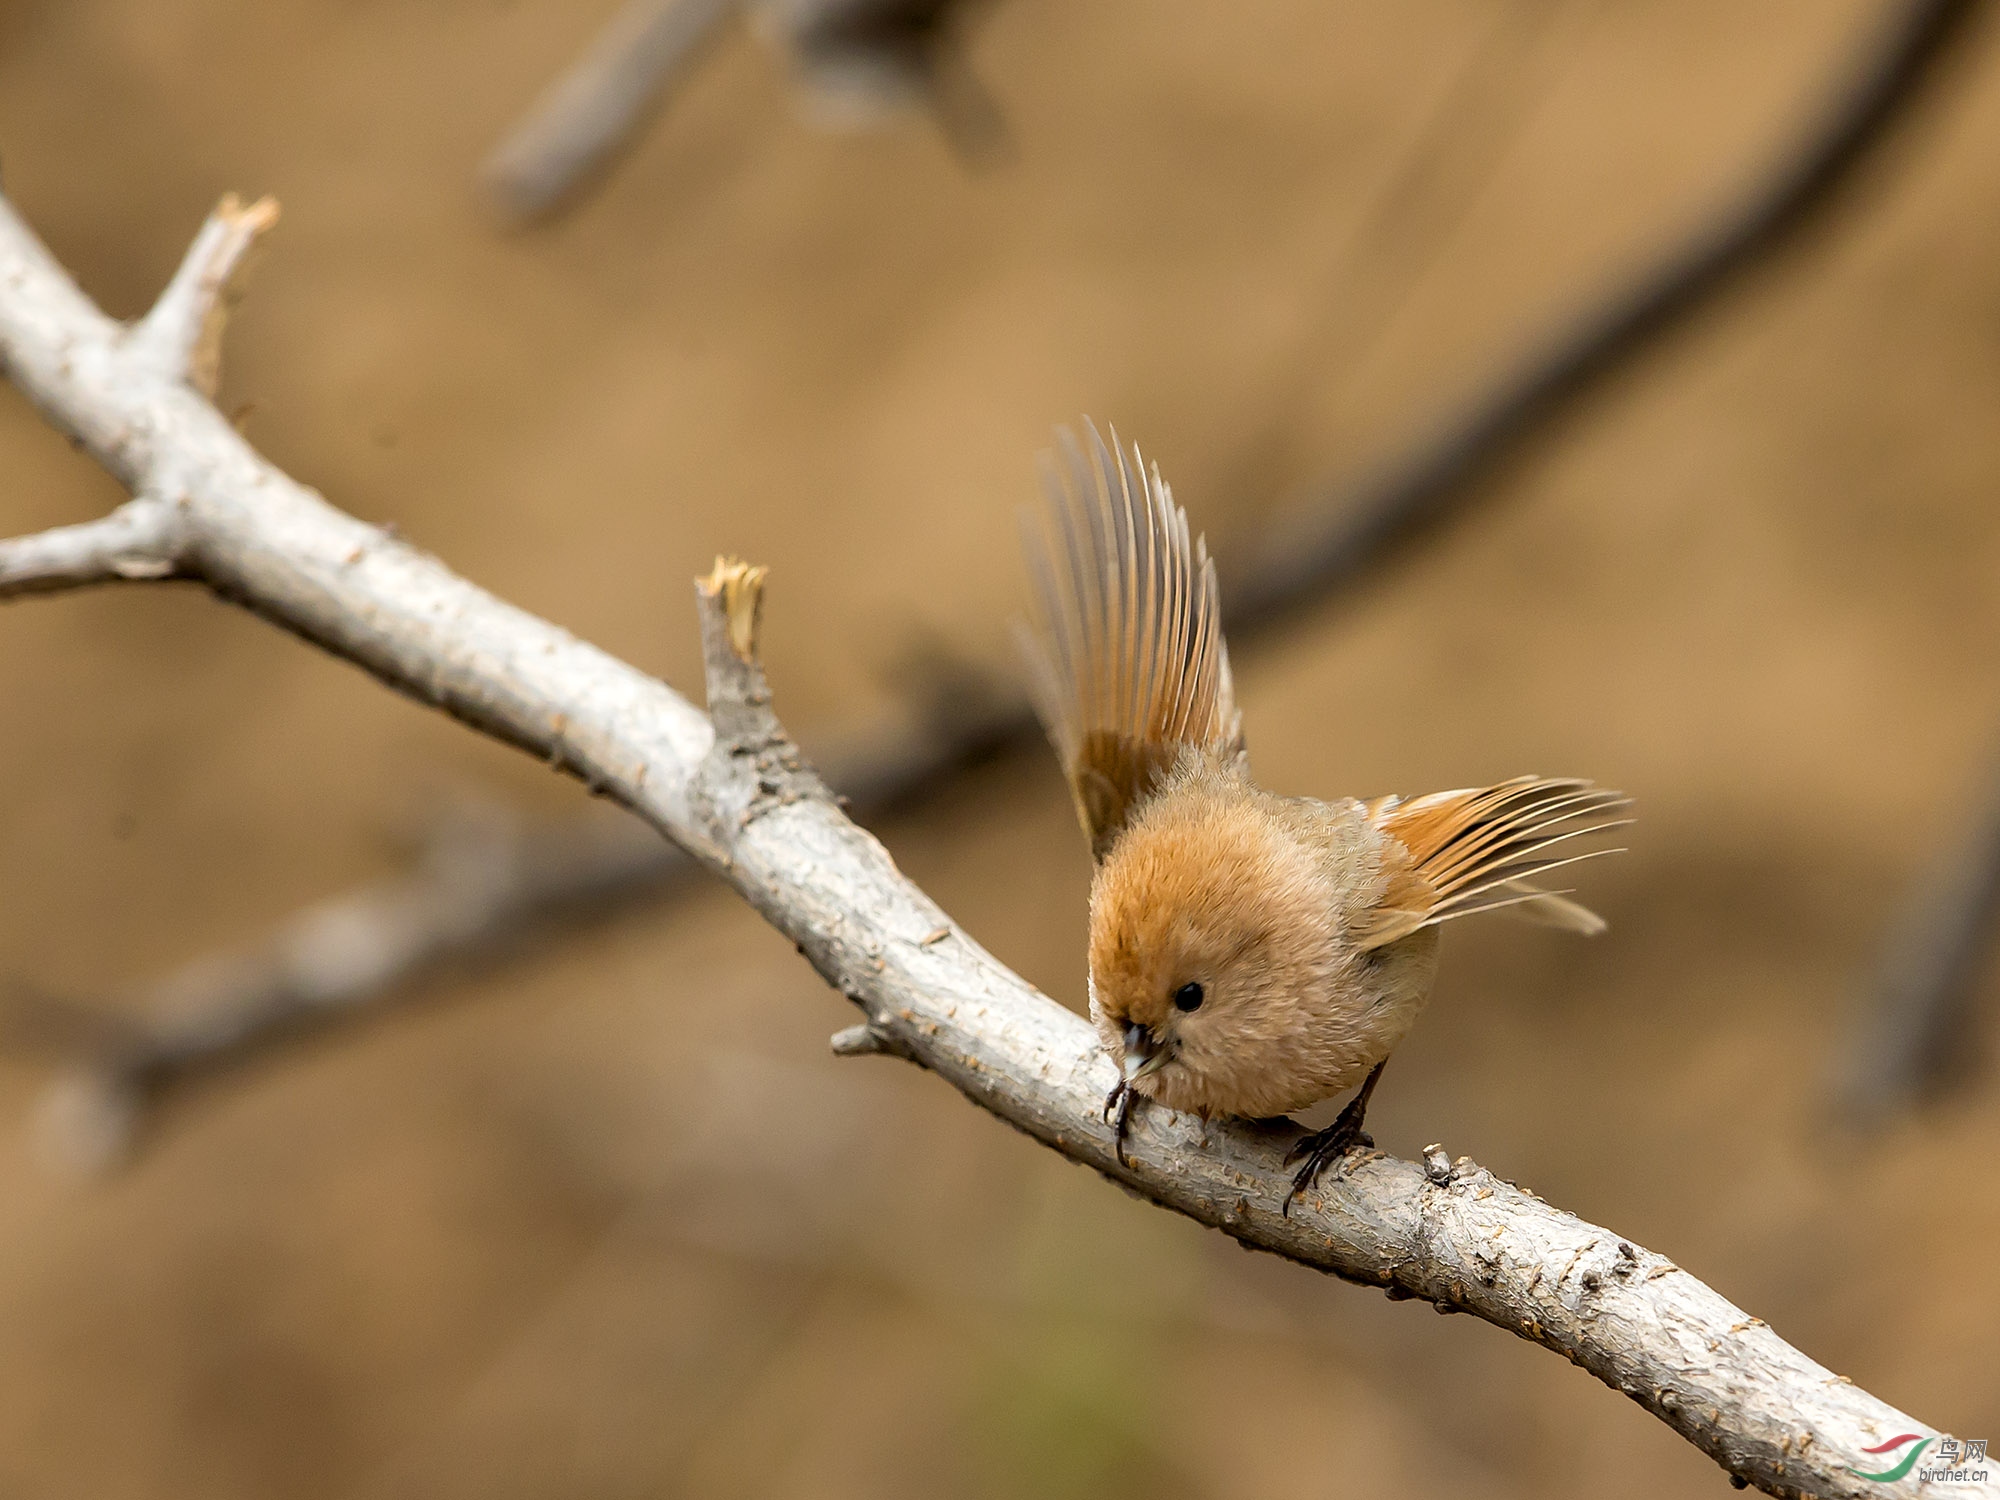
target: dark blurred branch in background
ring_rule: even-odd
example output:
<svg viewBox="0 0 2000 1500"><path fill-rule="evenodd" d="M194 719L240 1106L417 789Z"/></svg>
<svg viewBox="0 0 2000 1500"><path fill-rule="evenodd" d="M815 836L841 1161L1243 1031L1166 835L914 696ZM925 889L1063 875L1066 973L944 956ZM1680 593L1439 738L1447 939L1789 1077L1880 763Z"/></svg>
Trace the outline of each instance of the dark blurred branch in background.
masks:
<svg viewBox="0 0 2000 1500"><path fill-rule="evenodd" d="M725 19L741 8L742 0L629 0L575 62L544 93L487 159L480 176L496 205L509 219L524 222L552 212L580 187L606 169Z"/></svg>
<svg viewBox="0 0 2000 1500"><path fill-rule="evenodd" d="M460 801L431 827L409 872L324 901L296 914L254 948L198 959L118 1009L22 992L8 1006L8 1041L63 1057L63 1070L43 1095L36 1122L36 1144L44 1164L73 1175L101 1172L127 1155L152 1096L181 1076L245 1063L269 1047L396 993L413 975L437 972L455 960L497 963L555 923L605 915L638 890L652 891L695 868L678 850L627 817L582 818L550 829L525 829L502 808Z"/></svg>
<svg viewBox="0 0 2000 1500"><path fill-rule="evenodd" d="M863 1013L836 1050L906 1057L1049 1148L1242 1243L1450 1312L1467 1312L1568 1358L1647 1410L1745 1484L1784 1496L1863 1497L1883 1492L1848 1463L1896 1434L1932 1431L1816 1363L1678 1266L1433 1146L1419 1164L1367 1151L1286 1214L1292 1194L1283 1152L1301 1136L1297 1125L1199 1119L1152 1107L1139 1114L1121 1154L1101 1104L1115 1071L1088 1022L1040 994L986 953L898 871L882 845L844 816L776 719L758 648L763 570L722 563L696 587L710 713L704 715L662 683L458 578L433 558L337 510L261 458L182 373L153 367L68 279L28 228L0 200L0 365L46 416L137 495L171 494L182 525L166 572L189 578L490 736L540 757L636 814L740 893ZM1957 1492L2000 1500L2000 1485L1981 1481Z"/></svg>
<svg viewBox="0 0 2000 1500"><path fill-rule="evenodd" d="M1996 780L1934 865L1913 886L1883 948L1874 981L1839 1063L1834 1085L1841 1105L1851 1124L1866 1129L1925 1102L1973 1069L1971 1013L1982 966L1993 946L1996 907L2000 905L2000 780Z"/></svg>
<svg viewBox="0 0 2000 1500"><path fill-rule="evenodd" d="M1369 483L1327 487L1274 528L1244 578L1230 581L1231 629L1285 615L1317 595L1328 579L1346 579L1412 541L1463 506L1472 487L1575 409L1582 398L1695 315L1737 280L1823 221L1863 163L1893 132L1941 71L1938 66L1984 5L1982 0L1911 0L1895 7L1843 86L1800 142L1742 201L1696 231L1685 245L1424 443Z"/></svg>
<svg viewBox="0 0 2000 1500"><path fill-rule="evenodd" d="M1337 595L1404 553L1410 543L1494 490L1481 484L1498 462L1556 423L1602 381L1631 364L1753 265L1792 241L1836 202L1840 188L1938 74L1938 62L1980 6L1977 0L1917 0L1897 8L1818 125L1755 192L1596 315L1375 481L1294 513L1256 565L1225 580L1224 602L1233 639L1245 640L1297 610ZM688 868L670 847L637 848L630 831L593 819L586 826L528 837L493 879L465 886L450 861L333 902L334 909L384 913L381 923L349 922L346 939L357 948L334 984L320 974L307 983L284 957L290 937L188 971L214 974L213 1024L203 1021L199 988L183 973L143 998L133 1020L60 1027L58 1036L121 1036L119 1047L71 1054L76 1068L43 1111L50 1155L80 1165L115 1160L146 1095L279 1037L354 1014L447 965L479 963L498 945L513 954L596 906L673 890ZM1037 738L1034 716L1016 692L936 650L909 675L920 687L912 713L820 758L858 815L872 818L925 795L970 764Z"/></svg>
<svg viewBox="0 0 2000 1500"><path fill-rule="evenodd" d="M1002 113L966 61L961 31L978 0L757 0L754 13L762 31L784 51L803 94L806 115L831 128L867 127L887 121L899 111L925 108L963 162L975 166L994 164L1012 145Z"/></svg>
<svg viewBox="0 0 2000 1500"><path fill-rule="evenodd" d="M422 832L413 869L308 907L252 946L200 958L118 1005L59 997L18 985L0 1001L0 1045L58 1056L62 1066L36 1109L36 1143L41 1161L64 1174L93 1175L126 1161L149 1123L148 1105L178 1085L248 1063L281 1046L415 992L425 978L501 963L632 903L676 892L700 870L680 849L623 816L595 811L558 825L531 829L500 806L460 798ZM881 813L936 780L938 767L961 769L1018 737L1018 707L969 671L933 655L909 664L900 675L921 678L925 711L875 744L827 756L831 784L852 789L850 804ZM122 525L106 543L107 569L62 571L18 592L169 576L171 568L131 554ZM145 501L133 501L102 521L21 540L0 551L0 599L10 569L40 558L71 533L109 526Z"/></svg>
<svg viewBox="0 0 2000 1500"><path fill-rule="evenodd" d="M483 164L480 178L504 217L521 224L557 213L603 176L730 16L748 7L759 22L757 30L789 58L815 117L836 124L863 123L905 107L930 106L955 149L972 160L989 159L1006 144L1001 115L963 63L953 28L966 0L629 0L575 62L550 86Z"/></svg>

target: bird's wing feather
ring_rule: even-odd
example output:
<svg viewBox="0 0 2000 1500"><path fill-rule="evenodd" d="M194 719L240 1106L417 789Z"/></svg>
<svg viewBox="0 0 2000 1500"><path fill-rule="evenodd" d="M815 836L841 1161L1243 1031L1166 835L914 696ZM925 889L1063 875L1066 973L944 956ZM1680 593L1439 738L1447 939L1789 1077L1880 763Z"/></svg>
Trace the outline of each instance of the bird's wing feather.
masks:
<svg viewBox="0 0 2000 1500"><path fill-rule="evenodd" d="M1593 934L1605 925L1593 912L1531 882L1552 870L1615 851L1604 847L1579 850L1574 842L1629 823L1615 815L1629 805L1622 795L1579 780L1522 776L1488 787L1438 793L1405 801L1387 796L1362 805L1365 816L1391 840L1385 860L1386 887L1383 896L1350 934L1361 949L1378 948L1436 923L1481 911L1510 908L1558 926Z"/></svg>
<svg viewBox="0 0 2000 1500"><path fill-rule="evenodd" d="M1138 803L1154 792L1190 747L1240 764L1245 753L1221 623L1215 570L1201 538L1190 543L1188 522L1156 469L1146 469L1136 446L1127 451L1086 422L1081 444L1067 431L1060 432L1061 455L1047 462L1048 515L1026 526L1026 544L1035 586L1038 628L1023 634L1036 708L1063 764L1094 858L1103 859Z"/></svg>

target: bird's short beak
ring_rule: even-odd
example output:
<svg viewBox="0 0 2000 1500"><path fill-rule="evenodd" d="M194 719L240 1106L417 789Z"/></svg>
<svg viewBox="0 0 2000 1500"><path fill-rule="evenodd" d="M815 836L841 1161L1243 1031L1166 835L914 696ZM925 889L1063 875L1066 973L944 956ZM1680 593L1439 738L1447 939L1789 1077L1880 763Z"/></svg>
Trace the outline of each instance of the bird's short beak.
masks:
<svg viewBox="0 0 2000 1500"><path fill-rule="evenodd" d="M1167 1052L1161 1048L1148 1028L1136 1022L1126 1026L1123 1036L1123 1056L1121 1067L1124 1080L1128 1085L1158 1070L1167 1060Z"/></svg>

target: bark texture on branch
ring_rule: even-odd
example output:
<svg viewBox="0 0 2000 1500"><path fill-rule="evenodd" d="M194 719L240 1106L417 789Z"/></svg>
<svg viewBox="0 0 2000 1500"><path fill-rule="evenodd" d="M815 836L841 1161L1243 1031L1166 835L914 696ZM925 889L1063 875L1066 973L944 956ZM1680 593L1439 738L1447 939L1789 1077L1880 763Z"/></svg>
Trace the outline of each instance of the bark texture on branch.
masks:
<svg viewBox="0 0 2000 1500"><path fill-rule="evenodd" d="M755 646L761 575L724 564L697 590L714 721L660 682L473 586L418 550L340 512L263 460L182 374L134 356L130 338L79 292L11 209L0 202L0 365L44 413L139 495L160 498L180 519L179 567L217 592L487 733L539 755L632 809L736 888L864 1013L864 1039L843 1031L839 1050L905 1055L1030 1136L1165 1205L1256 1247L1447 1310L1467 1311L1561 1353L1657 1415L1740 1479L1778 1495L1918 1495L1916 1476L1885 1487L1855 1476L1862 1449L1927 1428L1818 1365L1669 1260L1558 1210L1470 1162L1434 1152L1421 1164L1371 1154L1282 1213L1290 1183L1282 1159L1298 1128L1203 1122L1154 1108L1137 1113L1122 1162L1100 1107L1115 1072L1087 1024L1002 967L899 872L880 843L845 817L778 724ZM1955 1494L2000 1496L1992 1484L1955 1487Z"/></svg>

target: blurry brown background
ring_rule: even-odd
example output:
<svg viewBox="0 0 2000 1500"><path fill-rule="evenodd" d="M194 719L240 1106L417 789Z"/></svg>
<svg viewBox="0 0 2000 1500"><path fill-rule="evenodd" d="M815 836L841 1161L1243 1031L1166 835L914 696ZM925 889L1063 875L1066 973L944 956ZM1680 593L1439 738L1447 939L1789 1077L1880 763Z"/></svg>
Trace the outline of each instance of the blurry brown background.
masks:
<svg viewBox="0 0 2000 1500"><path fill-rule="evenodd" d="M1022 601L1012 524L1052 425L1087 410L1139 439L1225 554L1283 497L1393 454L1747 182L1792 137L1882 13L1852 0L1567 0L996 5L975 31L971 59L1008 114L1018 160L968 175L921 118L854 139L804 129L769 53L732 34L598 195L550 230L496 233L469 184L479 156L609 10L608 0L0 0L0 142L10 196L109 311L141 311L220 191L274 192L286 210L231 331L224 400L281 466L509 598L692 690L699 689L688 579L725 547L773 566L769 647L779 706L810 751L889 709L889 668L922 632L1004 669L1006 618ZM851 1010L729 894L703 887L172 1097L146 1155L106 1183L61 1183L35 1167L24 1128L0 1128L0 1493L114 1496L1716 1496L1722 1473L1642 1411L1525 1342L1260 1257L1111 1190L900 1064L827 1056ZM1237 662L1259 773L1285 791L1424 791L1528 770L1594 776L1638 798L1631 852L1583 881L1613 930L1593 945L1495 921L1454 930L1438 994L1370 1113L1386 1148L1445 1144L1678 1260L1836 1370L1947 1430L2000 1437L1996 1074L1875 1137L1833 1127L1822 1084L1894 905L1986 781L2000 703L2000 38L1983 29L1836 221L1599 395L1430 549ZM192 589L76 596L0 611L0 975L67 994L112 995L386 870L425 798L470 786L559 817L581 792ZM880 830L906 869L1007 962L1077 1004L1087 863L1047 756L1007 758ZM117 498L11 391L0 393L0 531L86 518ZM23 1122L47 1067L0 1059L0 1122Z"/></svg>

